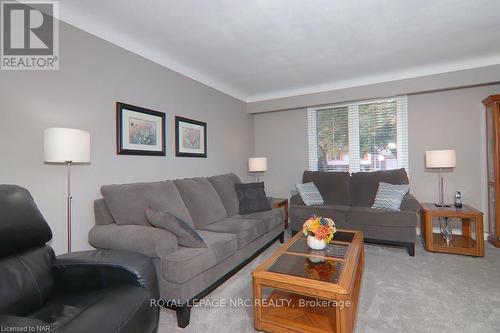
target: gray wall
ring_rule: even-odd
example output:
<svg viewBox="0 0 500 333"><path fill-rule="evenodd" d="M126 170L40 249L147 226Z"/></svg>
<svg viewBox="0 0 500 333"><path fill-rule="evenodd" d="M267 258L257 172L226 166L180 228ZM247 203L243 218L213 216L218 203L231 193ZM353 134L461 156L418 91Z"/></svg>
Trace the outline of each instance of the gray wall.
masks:
<svg viewBox="0 0 500 333"><path fill-rule="evenodd" d="M0 71L0 183L19 184L29 189L50 225L54 234L52 245L59 254L66 249L65 207L66 185L66 171L63 165L44 165L43 160L43 129L56 126L81 128L91 133L91 165L78 165L73 168L74 219L73 224L73 250L89 249L87 234L94 222L92 203L94 199L100 197L99 188L103 184L161 180L181 177L202 176L234 172L245 178L247 173L247 158L253 154L253 124L251 116L247 114L244 103L77 29L61 22L60 29L60 70L47 72L37 71ZM167 144L168 152L166 157L117 156L115 140L115 101L120 101L167 113ZM208 122L208 158L176 158L174 152L174 115L179 115Z"/></svg>
<svg viewBox="0 0 500 333"><path fill-rule="evenodd" d="M461 190L464 202L471 204L485 212L487 208L486 190L486 173L484 111L481 101L490 94L500 93L500 85L487 86L413 95L408 96L409 128L409 152L411 191L422 202L437 202L438 182L437 173L426 170L424 166L424 155L426 150L443 149L455 149L457 153L457 167L451 172L445 174L445 188L447 201L451 201L455 190ZM307 114L306 109L254 114L255 146L256 156L268 156L269 170L265 176L266 190L274 195L288 197L296 182L300 182L302 173L307 167Z"/></svg>

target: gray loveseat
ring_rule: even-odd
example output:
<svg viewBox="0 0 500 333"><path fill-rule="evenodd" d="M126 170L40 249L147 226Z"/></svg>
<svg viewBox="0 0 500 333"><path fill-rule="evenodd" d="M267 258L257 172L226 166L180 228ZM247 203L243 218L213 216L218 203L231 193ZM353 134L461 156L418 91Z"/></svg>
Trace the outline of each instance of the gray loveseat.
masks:
<svg viewBox="0 0 500 333"><path fill-rule="evenodd" d="M213 177L172 180L157 182L102 186L101 191L103 198L94 202L96 225L89 231L89 243L97 248L135 251L152 258L158 275L160 295L164 305L177 311L178 326L183 327L189 325L190 309L193 301L203 297L279 238L283 243L284 227L284 210L280 208L250 214L242 216L238 215L239 205L234 184L241 181L235 174L227 174ZM207 244L208 248L189 248L180 246L175 235L164 229L153 227L146 218L145 211L147 206L169 212L193 226Z"/></svg>
<svg viewBox="0 0 500 333"><path fill-rule="evenodd" d="M303 183L313 182L321 193L325 203L320 206L305 206L299 195L293 195L290 201L290 222L292 233L300 231L305 220L313 214L320 216L332 218L338 228L353 229L363 231L366 242L403 246L407 247L410 256L414 256L416 236L416 228L420 221L420 215L421 207L419 203L411 194L407 194L403 201L399 211L385 211L371 208L377 192L379 181L394 184L408 184L408 179L405 169L396 170L369 172L358 172L351 175L347 172L321 172L305 171L303 175Z"/></svg>

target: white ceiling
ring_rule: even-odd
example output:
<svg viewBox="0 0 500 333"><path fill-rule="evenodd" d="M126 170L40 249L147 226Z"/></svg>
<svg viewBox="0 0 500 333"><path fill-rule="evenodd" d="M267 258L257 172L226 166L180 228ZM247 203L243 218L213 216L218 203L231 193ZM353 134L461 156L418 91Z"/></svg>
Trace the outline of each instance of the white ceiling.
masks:
<svg viewBox="0 0 500 333"><path fill-rule="evenodd" d="M125 1L121 0L60 0L60 18L64 21L228 94L248 102L422 76L496 64L500 64L500 0L176 0Z"/></svg>

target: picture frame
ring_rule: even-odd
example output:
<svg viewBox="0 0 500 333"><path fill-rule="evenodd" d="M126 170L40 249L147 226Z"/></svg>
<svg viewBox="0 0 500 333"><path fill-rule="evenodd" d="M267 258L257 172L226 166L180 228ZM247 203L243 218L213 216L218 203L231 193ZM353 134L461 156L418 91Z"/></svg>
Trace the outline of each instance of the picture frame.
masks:
<svg viewBox="0 0 500 333"><path fill-rule="evenodd" d="M181 157L196 157L207 158L207 123L178 116L175 116L175 138L176 156Z"/></svg>
<svg viewBox="0 0 500 333"><path fill-rule="evenodd" d="M120 102L116 102L116 129L117 151L117 155L135 155L158 156L166 156L166 125L166 114L164 113Z"/></svg>

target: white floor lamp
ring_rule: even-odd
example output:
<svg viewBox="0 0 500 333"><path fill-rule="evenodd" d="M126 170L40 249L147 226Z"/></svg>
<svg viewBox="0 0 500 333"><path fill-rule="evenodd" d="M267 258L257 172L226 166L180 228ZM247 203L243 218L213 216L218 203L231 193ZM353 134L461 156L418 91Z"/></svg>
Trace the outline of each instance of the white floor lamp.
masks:
<svg viewBox="0 0 500 333"><path fill-rule="evenodd" d="M44 132L44 161L48 163L66 164L67 174L67 238L68 252L71 252L71 233L72 211L71 178L71 165L74 163L86 163L90 162L90 134L84 130L65 128L47 128Z"/></svg>

